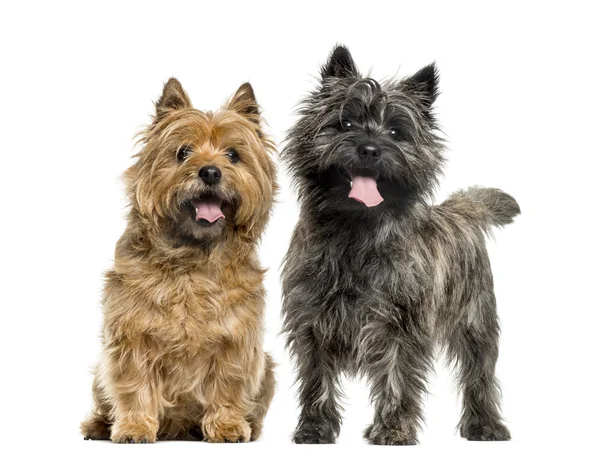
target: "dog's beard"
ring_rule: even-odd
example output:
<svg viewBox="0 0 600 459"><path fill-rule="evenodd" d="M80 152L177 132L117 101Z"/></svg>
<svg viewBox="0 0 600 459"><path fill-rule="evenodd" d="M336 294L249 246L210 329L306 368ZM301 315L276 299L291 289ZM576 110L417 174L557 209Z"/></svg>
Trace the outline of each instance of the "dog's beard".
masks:
<svg viewBox="0 0 600 459"><path fill-rule="evenodd" d="M347 135L324 135L319 138L320 146L315 145L317 151L321 150L320 155L319 167L325 169L332 168L338 171L338 180L349 186L347 197L367 207L374 207L382 203L384 199L381 194L378 187L378 181L380 174L378 168L373 165L358 161L354 158L352 153L356 148L355 142Z"/></svg>
<svg viewBox="0 0 600 459"><path fill-rule="evenodd" d="M395 145L381 143L382 158L373 161L361 159L356 152L360 144L364 142L364 135L350 136L347 133L330 132L321 134L314 146L317 157L317 175L308 179L313 185L317 195L321 195L322 199L314 199L322 205L339 210L362 210L370 214L386 209L403 208L410 202L414 201L420 191L419 185L410 174L411 168L403 151Z"/></svg>
<svg viewBox="0 0 600 459"><path fill-rule="evenodd" d="M318 214L325 219L342 217L346 219L358 218L363 219L385 214L403 212L412 204L419 199L418 193L400 178L389 178L370 170L364 169L355 169L356 173L373 181L369 186L376 187L376 191L381 197L382 201L376 205L368 206L361 201L362 197L357 192L364 192L356 189L357 183L351 177L352 170L343 165L334 164L323 170L310 175L310 186L303 188L302 195L303 206L307 211Z"/></svg>

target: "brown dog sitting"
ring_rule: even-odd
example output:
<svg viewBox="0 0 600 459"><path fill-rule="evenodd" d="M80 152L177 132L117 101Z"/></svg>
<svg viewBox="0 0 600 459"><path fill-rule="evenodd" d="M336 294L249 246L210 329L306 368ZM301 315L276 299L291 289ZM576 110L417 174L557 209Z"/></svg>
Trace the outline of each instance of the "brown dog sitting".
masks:
<svg viewBox="0 0 600 459"><path fill-rule="evenodd" d="M123 443L153 442L159 439L202 439L212 442L244 442L258 438L274 389L273 362L262 350L264 300L263 273L257 254L257 243L268 220L276 190L275 169L271 156L273 145L261 131L261 119L252 88L248 83L241 86L231 100L215 113L195 110L178 80L170 79L165 86L152 123L143 134L143 146L134 165L125 172L125 179L131 206L127 227L116 248L114 268L107 273L103 299L103 355L95 373L93 414L80 426L86 439L110 439Z"/></svg>

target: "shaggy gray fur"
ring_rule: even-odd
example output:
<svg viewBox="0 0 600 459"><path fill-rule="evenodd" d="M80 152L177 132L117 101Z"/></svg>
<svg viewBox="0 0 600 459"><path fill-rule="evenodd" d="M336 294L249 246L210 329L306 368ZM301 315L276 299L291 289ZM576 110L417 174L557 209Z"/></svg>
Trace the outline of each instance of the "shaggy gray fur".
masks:
<svg viewBox="0 0 600 459"><path fill-rule="evenodd" d="M455 193L439 207L428 204L443 165L443 147L431 109L437 95L437 69L431 64L407 79L382 83L360 76L346 47L337 47L322 71L322 85L302 102L299 122L292 128L282 156L296 183L302 210L283 267L284 327L290 351L297 365L301 414L293 440L298 443L333 443L340 431L339 378L342 373L367 377L375 410L374 422L363 433L370 444L415 444L422 415L421 402L436 345L442 346L456 366L464 400L459 433L468 440L509 440L510 434L501 421L499 388L495 376L499 331L492 275L484 238L493 226L508 225L519 212L519 205L510 195L493 188L472 188ZM348 198L351 172L359 170L374 176L384 201L373 208ZM381 155L371 157L359 154L366 141L378 146Z"/></svg>

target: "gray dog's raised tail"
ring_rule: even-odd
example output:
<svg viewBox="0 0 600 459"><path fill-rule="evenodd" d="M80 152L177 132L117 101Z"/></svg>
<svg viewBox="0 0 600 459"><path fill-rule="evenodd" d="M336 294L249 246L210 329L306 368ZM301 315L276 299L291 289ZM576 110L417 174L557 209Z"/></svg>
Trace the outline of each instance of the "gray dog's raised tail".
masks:
<svg viewBox="0 0 600 459"><path fill-rule="evenodd" d="M476 223L484 230L489 230L491 226L503 226L513 222L515 216L520 215L520 208L517 202L513 197L499 189L478 187L471 187L465 190L460 190L452 194L441 206L455 212L467 219Z"/></svg>

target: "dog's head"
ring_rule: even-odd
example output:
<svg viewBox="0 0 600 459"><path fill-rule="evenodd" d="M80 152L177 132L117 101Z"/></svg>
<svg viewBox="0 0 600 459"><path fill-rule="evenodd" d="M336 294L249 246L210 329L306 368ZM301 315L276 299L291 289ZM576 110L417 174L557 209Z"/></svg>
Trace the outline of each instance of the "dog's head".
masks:
<svg viewBox="0 0 600 459"><path fill-rule="evenodd" d="M268 219L276 189L274 164L271 158L272 144L261 131L261 118L252 88L248 83L243 84L226 104L216 112L206 112L194 109L185 91L176 79L170 79L165 85L162 95L156 104L156 115L142 138L143 147L137 156L137 162L126 172L125 177L133 207L145 221L185 243L209 243L225 235L227 227L250 239L258 238Z"/></svg>
<svg viewBox="0 0 600 459"><path fill-rule="evenodd" d="M398 81L392 80L380 83L371 78L362 78L348 50L341 46L335 49L322 69L320 86L302 102L299 112L300 118L290 132L282 156L298 186L303 205L318 210L350 210L358 212L373 212L382 209L399 209L416 199L432 192L443 164L442 145L431 108L438 94L438 77L435 65L429 65L410 77Z"/></svg>

